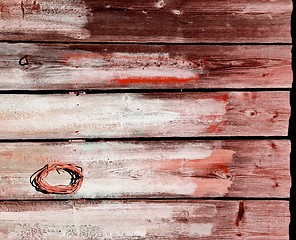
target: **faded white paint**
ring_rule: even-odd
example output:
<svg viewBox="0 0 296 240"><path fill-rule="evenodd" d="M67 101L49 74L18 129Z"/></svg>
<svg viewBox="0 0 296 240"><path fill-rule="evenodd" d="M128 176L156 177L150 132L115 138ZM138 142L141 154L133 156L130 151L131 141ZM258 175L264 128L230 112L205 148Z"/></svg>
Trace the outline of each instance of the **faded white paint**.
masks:
<svg viewBox="0 0 296 240"><path fill-rule="evenodd" d="M197 78L196 73L192 71L167 67L148 67L144 69L142 68L135 68L127 70L114 70L116 69L99 70L94 68L92 69L81 69L74 71L72 76L72 80L78 82L76 83L90 82L103 81L109 83L115 82L116 84L117 79L121 79L144 78L154 78L158 77L160 78L164 77L179 78L182 84L182 79L193 78ZM159 84L156 79L154 84ZM167 85L164 81L163 85ZM153 84L152 80L150 84Z"/></svg>
<svg viewBox="0 0 296 240"><path fill-rule="evenodd" d="M171 10L172 13L176 15L180 15L181 13L181 11L177 9L175 9Z"/></svg>
<svg viewBox="0 0 296 240"><path fill-rule="evenodd" d="M169 195L174 196L178 195L191 196L223 196L233 182L227 178L224 171L214 167L213 164L228 164L232 162L234 152L229 150L212 150L213 146L207 143L195 143L179 144L161 143L156 145L144 144L110 142L97 144L71 144L63 146L57 153L53 146L41 146L33 152L23 146L18 145L17 149L21 153L16 155L7 167L1 169L0 177L2 184L3 190L0 194L2 198L10 197L11 198L23 196L37 198L42 198L47 196L37 192L30 185L28 180L31 174L45 165L59 162L66 163L75 163L83 168L84 178L83 185L77 194L71 195L71 198L86 198L134 196L158 196ZM68 184L70 177L67 173L63 174L51 173L45 180L51 184ZM0 160L7 161L7 153L16 151L1 148ZM70 196L52 195L52 197L62 198ZM216 179L207 178L213 175ZM60 154L62 150L64 157ZM196 177L197 173L201 177Z"/></svg>
<svg viewBox="0 0 296 240"><path fill-rule="evenodd" d="M269 141L244 141L240 144L235 141L231 144L227 141L193 142L189 141L147 142L108 142L84 143L0 143L0 159L2 163L0 171L0 196L1 200L14 199L85 198L116 197L163 196L175 196L180 194L197 197L206 196L222 196L226 193L231 196L261 197L266 196L288 197L290 184L289 169L289 160L290 144L287 140L272 141L280 151L275 151ZM85 178L82 187L77 194L63 196L59 195L46 195L36 192L29 182L30 175L45 165L56 163L73 163L82 167ZM60 184L69 182L70 176L66 173L59 175L55 181L50 176L46 179L51 183ZM237 157L233 161L233 151L224 149L225 144L231 149L237 150ZM256 165L260 166L260 174L254 174L253 170ZM239 159L245 159L242 166ZM275 182L280 186L274 189ZM270 180L278 175L276 181ZM254 187L261 190L254 192ZM277 162L280 157L281 162ZM203 179L203 175L208 177Z"/></svg>
<svg viewBox="0 0 296 240"><path fill-rule="evenodd" d="M189 84L194 85L198 84L198 74L203 70L198 68L192 63L182 58L172 57L165 53L143 54L145 53L125 53L101 54L85 51L76 51L71 54L61 48L53 46L52 51L46 53L48 58L52 58L59 62L50 66L45 63L36 61L43 50L42 46L33 45L28 48L26 44L18 44L18 49L14 46L8 45L1 49L1 53L8 59L5 63L9 67L0 69L0 88L5 89L7 85L17 85L24 89L26 85L32 88L39 87L44 84L49 84L54 88L68 84L67 88L73 89L89 85L90 83L92 87L99 88L125 87L130 84L135 87L144 85L152 87L159 86L170 86L175 87L176 85ZM15 67L21 57L28 55L28 59L29 65L22 67L21 66ZM171 81L161 81L162 78L171 78ZM12 50L15 52L15 56L8 56ZM134 83L133 79L140 79L140 83ZM9 51L6 54L5 50L7 47Z"/></svg>
<svg viewBox="0 0 296 240"><path fill-rule="evenodd" d="M9 240L28 239L53 239L57 240L106 239L134 240L139 238L146 239L219 239L222 235L224 239L235 239L238 229L235 223L235 217L237 217L239 201L224 201L196 200L186 201L180 200L178 201L155 201L151 202L137 201L122 202L90 201L55 201L21 202L6 202L0 203L0 238ZM248 239L275 240L289 240L289 201L263 201L244 201L247 207L243 224L239 232Z"/></svg>
<svg viewBox="0 0 296 240"><path fill-rule="evenodd" d="M110 237L125 239L129 237L151 237L164 236L174 238L180 235L191 237L202 237L211 236L213 232L213 228L216 221L215 217L217 213L215 204L210 203L206 204L199 203L194 205L183 203L147 203L136 202L132 203L108 203L98 204L91 206L69 207L65 209L57 209L47 210L39 209L34 211L6 212L4 211L0 212L0 221L2 227L9 227L9 232L0 232L5 239L26 238L31 237L31 239L55 237L58 239L65 239L72 237L90 238L90 234L96 239ZM185 216L188 220L188 223L179 223L176 218ZM203 219L207 215L207 220ZM200 223L195 223L198 219ZM71 234L68 230L72 229Z"/></svg>
<svg viewBox="0 0 296 240"><path fill-rule="evenodd" d="M260 87L283 88L291 87L291 69L288 64L290 57L288 53L289 49L285 46L248 47L244 46L224 46L223 50L218 46L197 46L193 48L192 58L196 63L189 61L183 56L188 54L179 49L175 50L183 57L165 53L111 53L105 54L100 45L98 52L68 48L64 45L10 44L3 43L0 46L1 65L0 72L0 89L4 90L31 89L88 89L141 88L209 88L256 88ZM123 75L132 78L146 77L147 73L154 69L158 75L166 74L175 79L166 83L150 78L150 81L137 84L127 81L123 85L118 81ZM259 59L260 67L254 66L251 70L243 65L255 58ZM23 67L18 65L19 58L28 55L29 65ZM210 55L216 56L205 66L198 63ZM227 66L231 64L234 68L230 68L225 74L219 74L221 70L220 64ZM159 47L153 46L149 51L159 51ZM272 51L274 59L269 58ZM252 81L253 77L259 81Z"/></svg>
<svg viewBox="0 0 296 240"><path fill-rule="evenodd" d="M98 196L114 197L129 196L151 196L174 195L179 195L190 196L195 194L193 193L197 190L197 186L193 179L176 177L170 175L167 176L139 176L133 179L131 177L129 178L111 176L106 178L100 179L96 179L93 177L90 179L85 179L83 185L79 191L77 196L73 196L76 198L84 196L87 196L91 198L94 198ZM214 188L213 192L217 190ZM217 195L221 196L218 192Z"/></svg>
<svg viewBox="0 0 296 240"><path fill-rule="evenodd" d="M1 127L0 132L4 138L32 138L42 138L50 136L60 138L79 136L106 137L143 136L167 136L175 135L182 136L191 135L195 133L207 132L208 126L212 124L219 124L226 111L226 103L212 98L199 99L196 93L196 99L176 98L162 99L152 95L140 94L101 94L99 95L82 95L78 96L72 95L18 95L16 99L14 95L2 95L0 109L1 114L0 119ZM209 120L208 116L217 116L214 120Z"/></svg>
<svg viewBox="0 0 296 240"><path fill-rule="evenodd" d="M50 34L54 33L77 39L85 39L90 37L90 32L85 27L91 15L90 11L86 8L84 1L78 0L79 1L66 0L60 1L56 0L52 1L40 0L35 2L41 6L34 10L33 0L25 0L21 1L17 0L2 0L1 3L2 10L0 13L0 29L4 32L8 32L11 34L26 34L30 33L33 35L37 32L43 34ZM22 1L24 12L22 12L21 3Z"/></svg>

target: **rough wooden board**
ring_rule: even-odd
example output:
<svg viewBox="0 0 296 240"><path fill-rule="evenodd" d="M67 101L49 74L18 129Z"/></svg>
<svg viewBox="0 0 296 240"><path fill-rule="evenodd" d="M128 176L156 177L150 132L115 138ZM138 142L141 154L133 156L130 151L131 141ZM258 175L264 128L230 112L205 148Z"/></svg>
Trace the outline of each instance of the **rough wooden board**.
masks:
<svg viewBox="0 0 296 240"><path fill-rule="evenodd" d="M55 138L59 139L84 138L148 137L186 137L209 136L287 136L289 114L289 92L221 92L219 93L156 93L142 94L138 93L114 94L82 94L78 96L74 94L52 95L12 95L4 94L0 96L0 135L2 139L32 139Z"/></svg>
<svg viewBox="0 0 296 240"><path fill-rule="evenodd" d="M77 202L41 202L0 202L0 238L5 239L105 239L118 239L122 240L133 239L186 239L219 240L247 239L252 240L288 240L289 210L287 201L205 201L190 201L116 202L81 201Z"/></svg>
<svg viewBox="0 0 296 240"><path fill-rule="evenodd" d="M167 89L194 88L198 89L209 88L291 88L292 75L291 68L291 46L262 45L258 46L231 46L193 45L184 46L160 45L80 45L74 44L68 45L22 44L0 43L0 90L27 90L104 89Z"/></svg>
<svg viewBox="0 0 296 240"><path fill-rule="evenodd" d="M201 0L184 1L180 0L169 1L165 0L153 1L108 1L80 0L74 1L68 0L60 1L2 0L0 6L0 27L1 31L0 40L69 41L91 42L95 41L112 42L220 42L241 42L290 43L290 19L292 8L292 2L284 0L267 1L261 0L238 0L226 1L214 0L210 2Z"/></svg>
<svg viewBox="0 0 296 240"><path fill-rule="evenodd" d="M290 183L289 163L290 143L286 140L241 141L187 141L147 142L110 142L78 143L0 143L0 199L54 199L91 198L134 198L147 197L151 198L160 197L257 197L264 198L289 197ZM72 163L83 168L84 177L82 186L78 193L69 195L45 194L36 191L30 184L29 179L33 173L47 164L51 165L55 163L66 164ZM68 185L70 178L69 174L60 172L60 174L52 173L44 180L52 185L63 184Z"/></svg>

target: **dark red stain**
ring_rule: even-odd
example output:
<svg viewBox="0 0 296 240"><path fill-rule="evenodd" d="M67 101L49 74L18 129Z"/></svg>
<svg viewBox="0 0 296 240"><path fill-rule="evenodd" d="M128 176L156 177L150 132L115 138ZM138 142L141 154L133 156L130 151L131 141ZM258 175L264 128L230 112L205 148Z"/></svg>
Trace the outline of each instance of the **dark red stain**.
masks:
<svg viewBox="0 0 296 240"><path fill-rule="evenodd" d="M238 215L236 221L236 226L240 226L244 218L245 212L245 206L243 201L242 201L240 202L239 203L239 208Z"/></svg>
<svg viewBox="0 0 296 240"><path fill-rule="evenodd" d="M3 4L0 4L0 13L9 13L9 9L7 8L8 7Z"/></svg>
<svg viewBox="0 0 296 240"><path fill-rule="evenodd" d="M268 77L269 75L269 73L265 73L261 75L264 77Z"/></svg>
<svg viewBox="0 0 296 240"><path fill-rule="evenodd" d="M39 3L37 4L35 0L32 5L31 9L35 11L40 11L41 9L41 7Z"/></svg>
<svg viewBox="0 0 296 240"><path fill-rule="evenodd" d="M20 5L22 13L22 17L24 20L25 16L25 10L23 1L22 0Z"/></svg>
<svg viewBox="0 0 296 240"><path fill-rule="evenodd" d="M278 146L274 143L271 144L271 145L273 149L276 149L277 147Z"/></svg>

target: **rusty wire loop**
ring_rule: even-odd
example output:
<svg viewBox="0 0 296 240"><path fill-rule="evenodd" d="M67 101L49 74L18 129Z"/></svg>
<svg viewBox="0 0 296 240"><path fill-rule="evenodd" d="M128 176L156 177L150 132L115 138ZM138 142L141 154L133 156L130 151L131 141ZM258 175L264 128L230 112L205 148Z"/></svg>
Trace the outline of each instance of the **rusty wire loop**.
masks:
<svg viewBox="0 0 296 240"><path fill-rule="evenodd" d="M31 175L30 180L31 185L38 191L43 193L46 194L72 194L77 192L80 188L82 184L83 180L82 168L73 164L55 164L49 165L47 164L42 168L35 172L35 173ZM71 177L70 183L67 185L51 185L46 182L45 179L51 171L55 171L56 170L60 175L59 171L64 171L68 173Z"/></svg>

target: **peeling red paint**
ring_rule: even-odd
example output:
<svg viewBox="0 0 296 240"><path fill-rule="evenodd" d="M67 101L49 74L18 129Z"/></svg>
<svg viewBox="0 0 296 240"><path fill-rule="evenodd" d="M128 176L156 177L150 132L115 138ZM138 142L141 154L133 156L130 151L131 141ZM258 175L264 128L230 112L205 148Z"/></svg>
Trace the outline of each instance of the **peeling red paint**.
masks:
<svg viewBox="0 0 296 240"><path fill-rule="evenodd" d="M220 94L215 96L214 98L219 101L226 102L228 101L228 94L227 93L225 94Z"/></svg>
<svg viewBox="0 0 296 240"><path fill-rule="evenodd" d="M157 168L156 170L164 173L181 174L182 176L182 170L190 171L193 176L198 176L202 178L206 178L210 177L215 178L215 172L220 171L227 175L229 174L229 172L227 164L231 163L233 156L235 152L230 150L220 149L216 149L212 151L210 156L203 159L185 160L175 160L162 162Z"/></svg>
<svg viewBox="0 0 296 240"><path fill-rule="evenodd" d="M196 66L184 59L180 58L169 57L169 54L165 53L148 54L142 53L116 53L110 54L106 53L86 52L80 52L76 53L66 54L63 57L65 65L75 67L88 66L92 66L87 75L96 78L100 77L112 85L135 85L148 84L152 85L154 84L159 85L163 84L172 85L184 84L192 82L195 83L199 81L199 77L197 72Z"/></svg>
<svg viewBox="0 0 296 240"><path fill-rule="evenodd" d="M222 129L220 125L214 124L212 125L210 125L207 129L208 132L213 133L218 133L222 132L223 129Z"/></svg>
<svg viewBox="0 0 296 240"><path fill-rule="evenodd" d="M198 81L198 76L185 78L171 77L167 77L158 76L154 77L132 77L122 78L118 78L114 81L116 81L120 84L124 85L133 84L150 84L148 83L155 84L161 84L180 83L194 82Z"/></svg>
<svg viewBox="0 0 296 240"><path fill-rule="evenodd" d="M251 95L252 99L255 100L258 98L258 94L256 92L252 92Z"/></svg>

